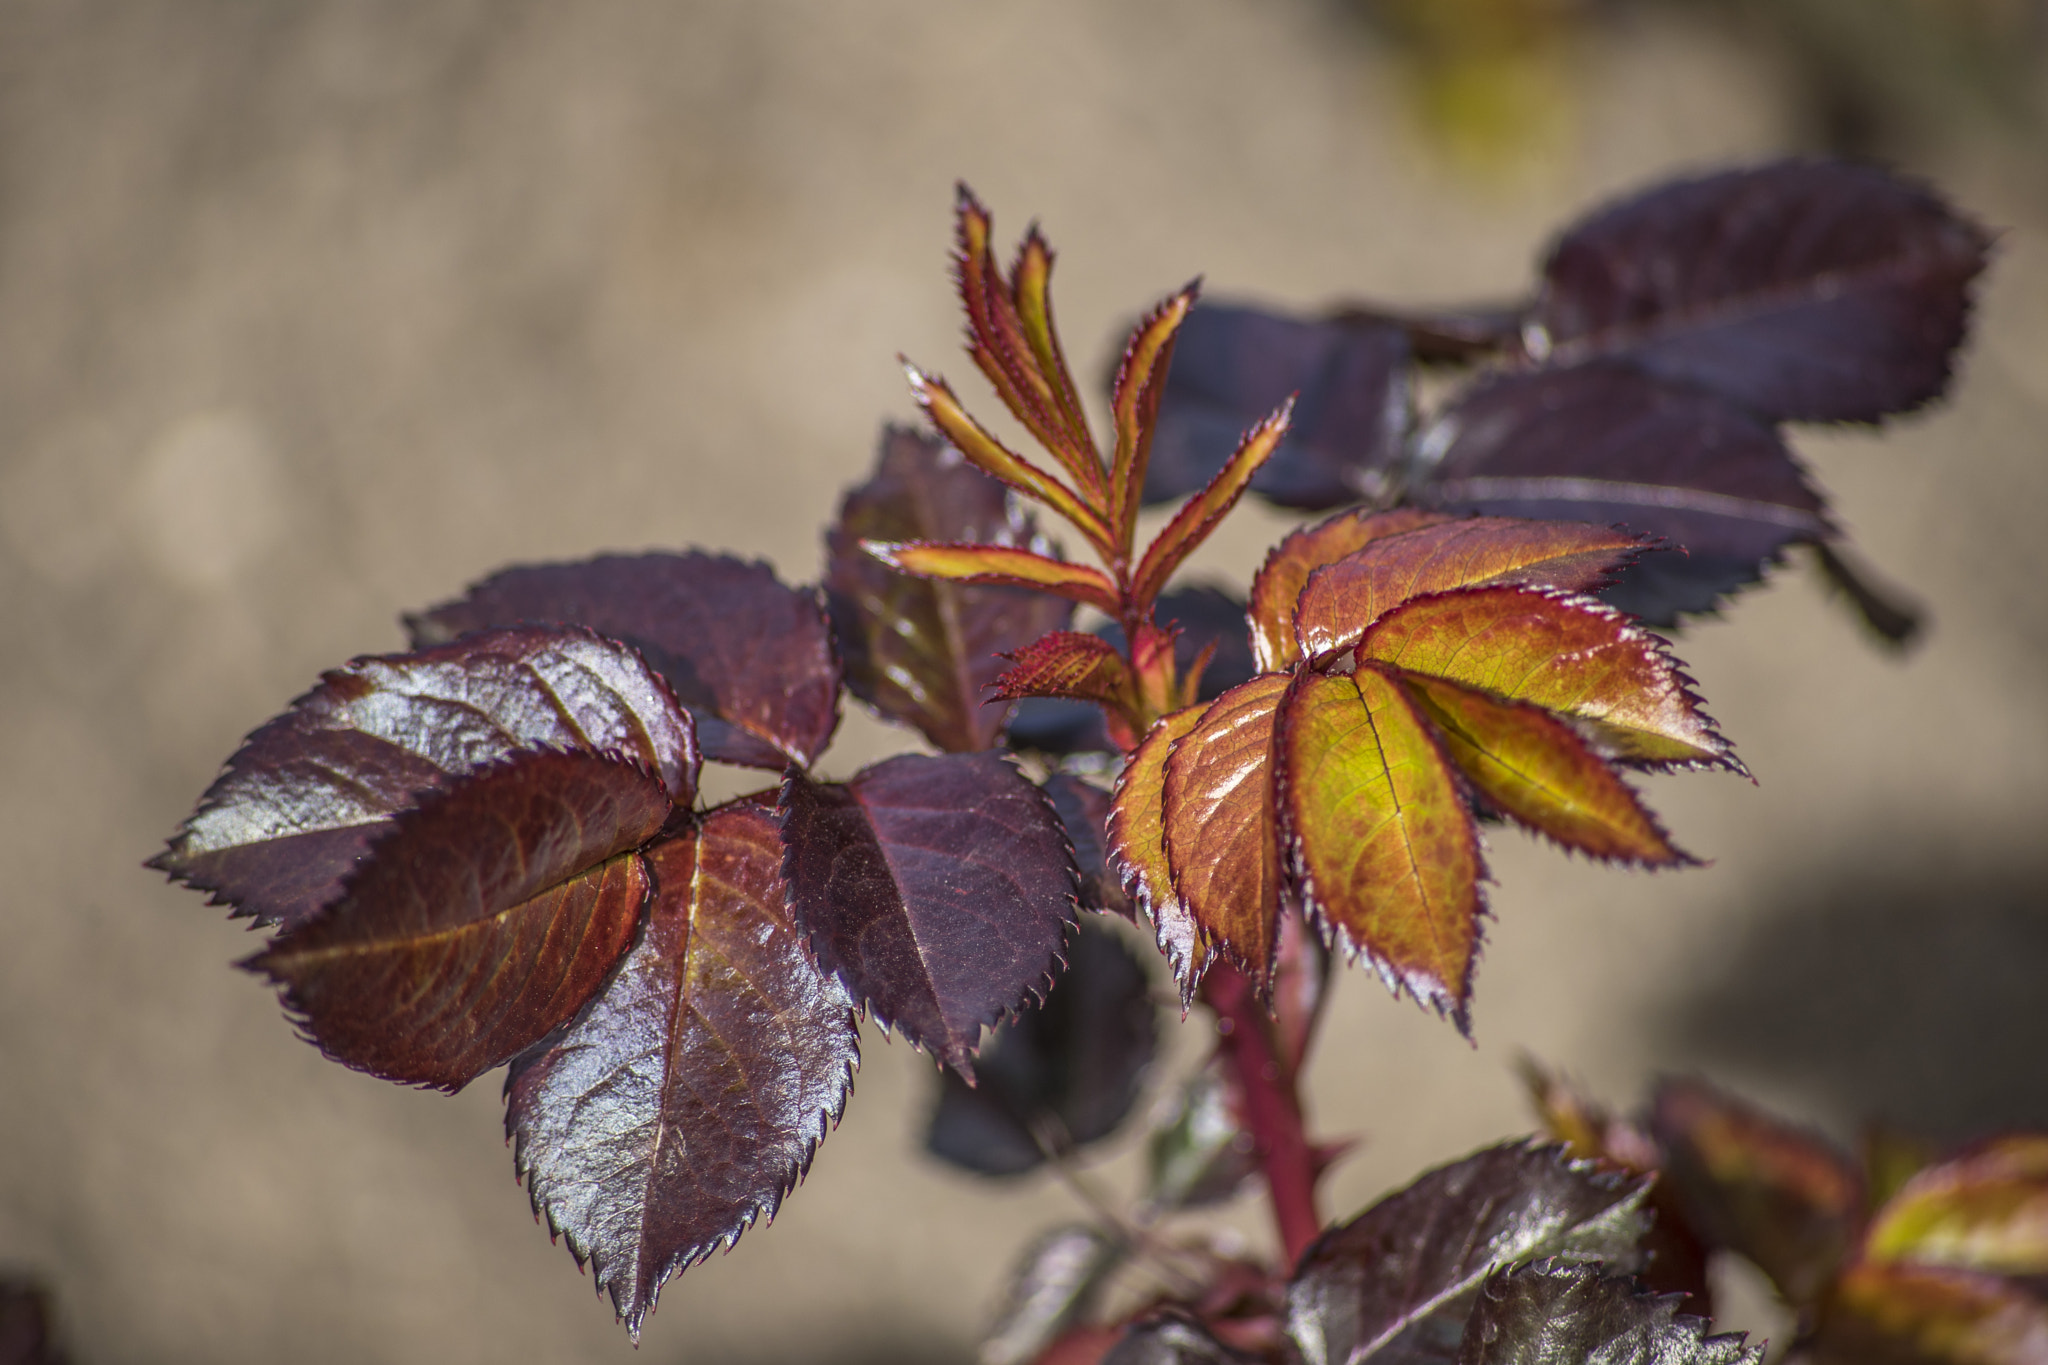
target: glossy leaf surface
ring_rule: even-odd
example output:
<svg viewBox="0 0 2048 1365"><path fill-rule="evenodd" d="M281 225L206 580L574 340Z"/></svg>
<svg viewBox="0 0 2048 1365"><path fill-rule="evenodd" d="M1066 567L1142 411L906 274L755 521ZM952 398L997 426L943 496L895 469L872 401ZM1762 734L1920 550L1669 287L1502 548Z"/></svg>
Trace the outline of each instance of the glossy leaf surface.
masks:
<svg viewBox="0 0 2048 1365"><path fill-rule="evenodd" d="M1851 1268L1839 1281L1809 1353L1817 1365L2034 1365L2048 1358L2048 1305L2021 1285L1992 1275L1947 1268L1862 1264Z"/></svg>
<svg viewBox="0 0 2048 1365"><path fill-rule="evenodd" d="M772 807L745 799L711 812L697 827L647 855L659 888L643 935L591 1009L567 1033L515 1065L507 1089L507 1127L537 1211L563 1236L636 1336L666 1279L737 1239L757 1218L771 1218L807 1168L813 1151L842 1110L858 1055L850 1002L839 985L813 967L784 903L781 845Z"/></svg>
<svg viewBox="0 0 2048 1365"><path fill-rule="evenodd" d="M694 552L602 557L581 562L517 567L499 572L470 588L461 598L407 619L415 645L437 644L472 631L532 622L578 625L632 645L660 673L693 716L706 759L779 770L792 761L808 766L823 752L838 722L839 666L815 590L787 588L764 563Z"/></svg>
<svg viewBox="0 0 2048 1365"><path fill-rule="evenodd" d="M1535 319L1556 360L1615 353L1651 373L1708 387L1773 420L1866 421L1915 407L1942 392L1967 322L1970 283L1983 267L1990 239L1924 188L1869 168L1829 162L1789 161L1670 184L1606 209L1566 232L1547 260Z"/></svg>
<svg viewBox="0 0 2048 1365"><path fill-rule="evenodd" d="M1088 701L1111 707L1121 707L1132 700L1134 681L1118 650L1102 637L1089 633L1062 631L1045 636L1011 655L1013 665L993 683L993 696L1006 701L1030 697L1052 697Z"/></svg>
<svg viewBox="0 0 2048 1365"><path fill-rule="evenodd" d="M885 431L874 477L845 495L838 522L828 531L828 588L835 634L845 657L847 686L884 716L916 726L940 749L961 752L990 748L1000 736L1006 708L985 705L987 686L1006 669L1000 654L1014 651L1067 624L1072 608L1060 600L1035 591L923 579L894 571L862 550L860 541L980 541L1030 547L1035 541L1031 523L1013 509L1001 485L936 441L899 427Z"/></svg>
<svg viewBox="0 0 2048 1365"><path fill-rule="evenodd" d="M654 885L647 861L636 849L662 829L672 809L661 781L642 768L597 754L530 750L460 780L399 817L337 903L285 933L244 965L279 983L288 1009L328 1057L388 1079L453 1091L538 1042L584 1007L630 944Z"/></svg>
<svg viewBox="0 0 2048 1365"><path fill-rule="evenodd" d="M1301 658L1295 627L1296 602L1312 571L1343 559L1375 540L1449 520L1446 514L1418 508L1402 508L1381 512L1362 509L1343 513L1288 534L1268 555L1253 582L1247 608L1255 662L1260 671L1277 671L1291 666Z"/></svg>
<svg viewBox="0 0 2048 1365"><path fill-rule="evenodd" d="M1178 334L1194 306L1199 286L1192 284L1158 304L1140 323L1128 339L1111 384L1111 402L1115 433L1110 482L1112 520L1123 542L1133 543L1137 515L1148 485L1150 462L1158 425L1159 410L1169 380ZM1207 475L1189 485L1191 490L1209 482Z"/></svg>
<svg viewBox="0 0 2048 1365"><path fill-rule="evenodd" d="M152 866L266 924L299 925L329 904L398 814L414 805L419 794L524 750L540 747L615 754L659 773L677 805L693 800L698 755L692 725L662 680L634 651L580 629L538 627L491 632L409 654L361 658L329 673L285 713L250 735Z"/></svg>
<svg viewBox="0 0 2048 1365"><path fill-rule="evenodd" d="M1495 1268L1544 1257L1617 1258L1629 1255L1644 1227L1641 1205L1649 1181L1567 1159L1559 1148L1510 1142L1433 1171L1320 1237L1305 1254L1288 1287L1288 1329L1309 1365L1343 1365L1370 1359L1431 1315L1470 1296Z"/></svg>
<svg viewBox="0 0 2048 1365"><path fill-rule="evenodd" d="M1677 1299L1640 1292L1626 1279L1603 1275L1597 1266L1551 1263L1497 1271L1483 1286L1465 1329L1456 1365L1760 1365L1764 1347L1748 1345L1740 1334L1713 1335L1707 1321L1677 1314Z"/></svg>
<svg viewBox="0 0 2048 1365"><path fill-rule="evenodd" d="M1875 1215L1865 1235L1863 1254L1867 1259L1953 1266L2023 1276L2048 1276L2048 1137L2029 1135L2000 1139L1914 1174Z"/></svg>
<svg viewBox="0 0 2048 1365"><path fill-rule="evenodd" d="M1071 564L1030 550L977 544L864 541L865 550L898 571L941 580L1029 588L1111 612L1118 610L1116 585L1101 571L1085 565Z"/></svg>
<svg viewBox="0 0 2048 1365"><path fill-rule="evenodd" d="M821 965L840 976L858 1003L966 1076L982 1029L1047 989L1061 945L1075 919L1077 877L1064 831L1046 796L996 752L965 755L902 755L864 769L846 784L819 784L796 772L785 779L780 806L790 904Z"/></svg>
<svg viewBox="0 0 2048 1365"><path fill-rule="evenodd" d="M1176 885L1166 842L1164 803L1167 762L1177 744L1202 720L1207 708L1199 706L1178 711L1158 721L1119 773L1108 829L1108 855L1128 896L1153 923L1160 948L1181 985L1185 1008L1205 966L1208 948Z"/></svg>

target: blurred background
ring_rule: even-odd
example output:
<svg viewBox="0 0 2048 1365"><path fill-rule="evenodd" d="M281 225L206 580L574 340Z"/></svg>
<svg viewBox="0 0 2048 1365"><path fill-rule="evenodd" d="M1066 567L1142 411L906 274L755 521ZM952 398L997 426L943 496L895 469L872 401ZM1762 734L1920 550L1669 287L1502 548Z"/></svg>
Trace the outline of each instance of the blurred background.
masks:
<svg viewBox="0 0 2048 1365"><path fill-rule="evenodd" d="M1881 433L1804 431L1798 441L1863 555L1930 608L1930 637L1905 657L1880 652L1797 566L1679 642L1713 709L1758 776L1661 778L1650 795L1706 869L1660 877L1601 871L1502 833L1474 1046L1356 972L1345 978L1314 1074L1314 1126L1361 1142L1327 1187L1342 1213L1431 1164L1531 1125L1509 1068L1524 1048L1625 1103L1661 1070L1699 1070L1848 1138L1872 1115L1942 1139L2048 1118L2048 534L2048 21L2036 0L866 0L484 3L0 0L0 1166L0 1263L50 1280L79 1362L625 1361L632 1348L514 1185L494 1077L451 1101L344 1072L292 1036L268 990L227 966L257 940L141 867L245 733L347 656L401 647L395 614L447 597L501 563L692 543L769 557L791 581L816 575L820 525L870 460L878 421L911 417L897 352L969 380L946 270L952 182L970 180L1010 237L1037 216L1062 250L1058 295L1070 355L1100 374L1118 329L1155 297L1202 272L1212 295L1308 308L1342 297L1420 304L1516 297L1552 230L1596 200L1670 174L1806 149L1877 157L1925 176L2002 235L1951 400ZM980 1183L920 1155L931 1064L871 1031L849 1116L779 1220L668 1287L637 1359L686 1362L963 1360L1000 1277L1030 1231L1074 1209L1048 1182ZM1287 518L1248 510L1203 565L1242 578ZM841 773L909 741L852 711L827 770ZM1161 1074L1199 1054L1193 1020Z"/></svg>

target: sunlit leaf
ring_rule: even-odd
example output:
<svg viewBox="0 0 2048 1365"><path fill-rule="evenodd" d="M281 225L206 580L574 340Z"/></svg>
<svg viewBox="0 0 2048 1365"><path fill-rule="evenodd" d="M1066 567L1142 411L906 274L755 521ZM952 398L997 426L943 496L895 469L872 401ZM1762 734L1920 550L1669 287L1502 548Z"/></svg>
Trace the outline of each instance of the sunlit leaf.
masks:
<svg viewBox="0 0 2048 1365"><path fill-rule="evenodd" d="M1309 1365L1341 1365L1368 1360L1439 1311L1465 1305L1492 1270L1543 1257L1626 1260L1644 1229L1642 1203L1649 1181L1583 1162L1572 1162L1556 1147L1510 1142L1430 1172L1351 1220L1324 1233L1305 1253L1288 1287L1288 1330Z"/></svg>
<svg viewBox="0 0 2048 1365"><path fill-rule="evenodd" d="M1484 907L1477 883L1485 871L1472 821L1456 779L1427 724L1396 680L1368 666L1347 675L1304 674L1293 684L1280 708L1281 816L1303 903L1354 956L1366 959L1397 994L1404 990L1467 1030L1471 979Z"/></svg>
<svg viewBox="0 0 2048 1365"><path fill-rule="evenodd" d="M1290 532L1269 554L1254 580L1247 606L1255 662L1260 671L1277 671L1291 666L1301 658L1295 631L1295 606L1311 572L1351 555L1374 540L1450 520L1446 514L1413 507L1380 511L1364 509L1341 513L1317 524Z"/></svg>
<svg viewBox="0 0 2048 1365"><path fill-rule="evenodd" d="M792 761L808 766L823 752L837 724L840 669L815 589L790 589L763 563L693 552L602 557L580 562L519 567L499 572L472 587L461 598L407 619L415 645L434 645L475 630L529 623L577 624L636 647L692 712L705 758L779 770Z"/></svg>
<svg viewBox="0 0 2048 1365"><path fill-rule="evenodd" d="M1099 548L1107 550L1112 543L1106 523L1071 487L1013 452L969 415L944 380L906 365L913 394L940 435L976 467L1006 485L1056 511Z"/></svg>
<svg viewBox="0 0 2048 1365"><path fill-rule="evenodd" d="M692 724L660 677L634 651L578 628L537 627L484 633L409 654L362 658L329 673L286 712L250 736L152 866L266 924L299 925L333 901L396 815L416 804L419 794L522 751L541 747L613 754L658 772L678 806L693 800L698 756Z"/></svg>
<svg viewBox="0 0 2048 1365"><path fill-rule="evenodd" d="M591 1009L558 1039L515 1064L507 1088L507 1129L537 1212L563 1237L636 1336L666 1279L736 1240L757 1218L771 1218L808 1166L815 1147L841 1113L858 1053L851 1004L838 984L813 967L784 903L781 844L771 807L750 798L712 811L700 825L648 853L658 888L644 933Z"/></svg>
<svg viewBox="0 0 2048 1365"><path fill-rule="evenodd" d="M1041 638L1011 655L1012 667L995 680L993 696L1004 701L1028 697L1055 697L1082 700L1118 708L1134 703L1134 680L1117 648L1096 634L1059 630Z"/></svg>
<svg viewBox="0 0 2048 1365"><path fill-rule="evenodd" d="M1146 605L1157 597L1175 571L1204 540L1239 501L1256 471L1270 458L1291 421L1291 402L1285 402L1245 434L1229 460L1213 479L1185 504L1150 543L1133 574L1131 592L1133 599Z"/></svg>
<svg viewBox="0 0 2048 1365"><path fill-rule="evenodd" d="M287 1008L328 1057L387 1079L453 1091L529 1047L572 1018L594 994L630 944L654 885L646 859L636 850L670 818L669 796L658 779L639 766L591 753L532 750L465 776L398 817L334 905L285 932L244 965L280 984Z"/></svg>
<svg viewBox="0 0 2048 1365"><path fill-rule="evenodd" d="M1991 1275L1957 1269L1864 1263L1851 1267L1838 1282L1807 1352L1816 1365L2037 1365L2048 1358L2048 1304L2019 1284Z"/></svg>
<svg viewBox="0 0 2048 1365"><path fill-rule="evenodd" d="M1765 1348L1748 1344L1740 1334L1712 1335L1710 1324L1697 1317L1679 1315L1677 1298L1644 1293L1626 1279L1603 1275L1598 1266L1546 1263L1497 1271L1484 1283L1466 1327L1456 1365L1760 1365Z"/></svg>
<svg viewBox="0 0 2048 1365"><path fill-rule="evenodd" d="M966 1076L982 1029L1045 992L1053 976L1056 956L1075 919L1077 876L1064 832L1047 798L1001 754L988 752L963 755L902 755L865 768L846 784L819 784L794 771L785 779L780 806L790 904L822 967L841 975L855 1001Z"/></svg>
<svg viewBox="0 0 2048 1365"><path fill-rule="evenodd" d="M1184 1006L1190 1002L1207 960L1207 946L1176 886L1166 842L1164 815L1165 768L1175 746L1202 720L1208 708L1196 705L1161 719L1127 760L1117 782L1108 829L1108 855L1126 893L1154 925L1158 943L1180 985Z"/></svg>
<svg viewBox="0 0 2048 1365"><path fill-rule="evenodd" d="M986 687L1006 668L1000 657L1068 624L1071 606L1039 591L954 583L915 577L891 570L860 548L862 539L972 541L1032 546L1032 524L1012 507L1001 486L936 441L898 427L883 435L875 476L846 495L838 521L828 533L827 589L849 690L888 717L914 725L944 751L989 749L1000 736L1006 708L986 705Z"/></svg>
<svg viewBox="0 0 2048 1365"><path fill-rule="evenodd" d="M1041 786L1059 817L1072 849L1080 881L1079 901L1083 909L1112 913L1127 919L1133 918L1133 907L1110 866L1107 854L1107 829L1111 811L1111 793L1067 773L1053 773Z"/></svg>
<svg viewBox="0 0 2048 1365"><path fill-rule="evenodd" d="M1114 581L1097 568L1065 562L1027 549L977 544L917 542L885 542L865 540L862 548L885 564L905 573L948 581L1026 588L1049 593L1111 613L1119 610L1119 598Z"/></svg>
<svg viewBox="0 0 2048 1365"><path fill-rule="evenodd" d="M1606 208L1564 233L1544 267L1544 287L1533 316L1554 361L1617 353L1648 372L1709 387L1774 420L1869 421L1918 406L1942 391L1967 324L1970 283L1984 266L1990 238L1925 188L1871 168L1831 162L1787 161L1669 184Z"/></svg>
<svg viewBox="0 0 2048 1365"><path fill-rule="evenodd" d="M1155 307L1141 322L1129 338L1112 381L1111 396L1115 435L1110 478L1111 522L1126 543L1135 543L1134 532L1140 504L1146 494L1149 464L1157 429L1159 408L1169 380L1177 333L1194 305L1199 286L1193 282ZM1201 487L1206 477L1190 486Z"/></svg>
<svg viewBox="0 0 2048 1365"><path fill-rule="evenodd" d="M1906 1261L2029 1276L2048 1276L2048 1136L2028 1135L1996 1139L1960 1156L1929 1167L1912 1176L1874 1216L1864 1239L1864 1257L1876 1261Z"/></svg>
<svg viewBox="0 0 2048 1365"><path fill-rule="evenodd" d="M1019 1259L1010 1276L1001 1304L977 1354L978 1365L1031 1365L1055 1339L1089 1314L1108 1278L1130 1253L1128 1248L1095 1227L1079 1224L1055 1227L1035 1239Z"/></svg>

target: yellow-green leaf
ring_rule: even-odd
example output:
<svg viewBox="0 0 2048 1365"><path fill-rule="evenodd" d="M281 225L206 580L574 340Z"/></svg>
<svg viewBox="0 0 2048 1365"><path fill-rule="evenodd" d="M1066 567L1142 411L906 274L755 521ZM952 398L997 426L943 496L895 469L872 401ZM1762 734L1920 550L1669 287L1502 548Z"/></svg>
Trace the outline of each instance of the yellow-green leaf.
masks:
<svg viewBox="0 0 2048 1365"><path fill-rule="evenodd" d="M1163 826L1163 798L1166 762L1175 745L1193 729L1208 708L1196 705L1161 718L1127 760L1118 780L1108 824L1109 854L1125 891L1152 919L1159 944L1181 986L1184 1007L1190 1002L1206 962L1206 949L1175 887Z"/></svg>

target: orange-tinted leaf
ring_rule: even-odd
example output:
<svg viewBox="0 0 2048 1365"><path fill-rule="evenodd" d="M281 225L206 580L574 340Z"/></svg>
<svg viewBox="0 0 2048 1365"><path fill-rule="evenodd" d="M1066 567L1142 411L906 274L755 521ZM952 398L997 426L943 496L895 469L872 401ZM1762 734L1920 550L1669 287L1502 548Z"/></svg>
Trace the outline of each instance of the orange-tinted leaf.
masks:
<svg viewBox="0 0 2048 1365"><path fill-rule="evenodd" d="M1531 585L1578 591L1596 586L1643 548L1640 539L1627 533L1588 524L1479 517L1432 524L1379 538L1342 559L1311 572L1298 600L1295 618L1296 637L1305 655L1320 659L1351 646L1384 614L1413 598L1482 585Z"/></svg>
<svg viewBox="0 0 2048 1365"><path fill-rule="evenodd" d="M653 885L645 857L634 850L660 830L672 809L660 780L636 765L589 753L532 750L462 779L398 818L338 902L243 964L275 981L311 1039L334 1060L388 1079L453 1091L536 1043L572 1018L595 993L631 942Z"/></svg>
<svg viewBox="0 0 2048 1365"><path fill-rule="evenodd" d="M1013 488L1055 509L1105 553L1111 542L1105 523L1070 487L1013 453L968 414L943 379L905 366L914 395L940 433L974 465Z"/></svg>
<svg viewBox="0 0 2048 1365"><path fill-rule="evenodd" d="M1291 399L1244 436L1233 456L1205 488L1186 503L1148 547L1133 577L1132 597L1141 604L1148 604L1161 593L1174 571L1200 545L1241 498L1254 473L1270 457L1287 429L1292 408Z"/></svg>
<svg viewBox="0 0 2048 1365"><path fill-rule="evenodd" d="M1484 905L1477 883L1484 872L1477 836L1457 781L1426 721L1395 680L1368 665L1349 675L1302 674L1281 707L1282 818L1303 904L1339 934L1353 956L1366 957L1394 992L1405 990L1468 1030L1467 1009Z"/></svg>
<svg viewBox="0 0 2048 1365"><path fill-rule="evenodd" d="M1395 609L1376 622L1358 646L1359 656L1565 714L1579 724L1596 752L1616 760L1642 766L1719 766L1743 772L1730 744L1715 729L1662 640L1590 599L1513 587L1489 587L1422 598Z"/></svg>
<svg viewBox="0 0 2048 1365"><path fill-rule="evenodd" d="M2029 1276L2048 1276L2048 1136L2028 1135L2000 1139L1915 1174L1875 1215L1864 1240L1864 1257L1876 1261L1906 1261Z"/></svg>
<svg viewBox="0 0 2048 1365"><path fill-rule="evenodd" d="M1275 731L1278 708L1290 682L1286 676L1268 673L1230 690L1213 702L1167 757L1162 795L1162 823L1175 889L1205 947L1218 951L1263 990L1269 978L1277 933L1282 879L1276 815Z"/></svg>
<svg viewBox="0 0 2048 1365"><path fill-rule="evenodd" d="M1761 1112L1699 1081L1679 1080L1660 1084L1653 1101L1650 1127L1665 1151L1665 1175L1693 1227L1709 1246L1733 1250L1755 1262L1794 1306L1814 1304L1837 1272L1851 1244L1863 1206L1861 1176L1848 1156L1822 1137Z"/></svg>
<svg viewBox="0 0 2048 1365"><path fill-rule="evenodd" d="M1415 508L1399 508L1386 511L1358 510L1341 513L1318 524L1293 531L1270 552L1253 582L1247 608L1256 663L1260 671L1278 671L1292 666L1301 656L1294 625L1297 600L1312 571L1355 553L1374 540L1450 520L1446 514Z"/></svg>
<svg viewBox="0 0 2048 1365"><path fill-rule="evenodd" d="M1096 634L1057 630L1010 656L1015 665L996 680L994 696L1007 701L1033 696L1058 697L1098 702L1111 707L1122 707L1132 699L1132 681L1128 668L1114 646Z"/></svg>
<svg viewBox="0 0 2048 1365"><path fill-rule="evenodd" d="M1052 314L1049 285L1055 257L1035 225L1027 231L1011 271L1011 290L1018 319L1047 387L1049 399L1055 409L1063 442L1048 443L1086 488L1099 493L1105 486L1105 472L1096 451L1076 386L1062 352Z"/></svg>
<svg viewBox="0 0 2048 1365"><path fill-rule="evenodd" d="M1166 763L1175 746L1199 723L1208 708L1196 705L1161 718L1126 761L1117 783L1108 826L1109 856L1127 895L1152 919L1160 948L1181 987L1184 1008L1190 1003L1206 963L1206 946L1176 887L1165 838L1163 807Z"/></svg>
<svg viewBox="0 0 2048 1365"><path fill-rule="evenodd" d="M1568 847L1601 859L1655 866L1677 865L1695 861L1674 847L1632 789L1566 723L1527 703L1501 700L1460 685L1417 675L1405 675L1402 681L1436 727L1447 756L1489 803L1518 821Z"/></svg>
<svg viewBox="0 0 2048 1365"><path fill-rule="evenodd" d="M1130 337L1113 381L1112 394L1115 440L1110 479L1110 523L1124 543L1133 543L1159 407L1171 364L1175 335L1194 304L1200 285L1192 282L1148 313Z"/></svg>
<svg viewBox="0 0 2048 1365"><path fill-rule="evenodd" d="M2048 1306L2020 1286L1994 1276L1952 1269L1862 1263L1850 1269L1839 1282L1809 1349L1815 1365L2037 1365L2048 1358Z"/></svg>
<svg viewBox="0 0 2048 1365"><path fill-rule="evenodd" d="M1035 588L1115 614L1120 607L1115 583L1098 569L1054 559L1028 550L993 545L863 541L866 550L882 562L901 571L941 580Z"/></svg>

